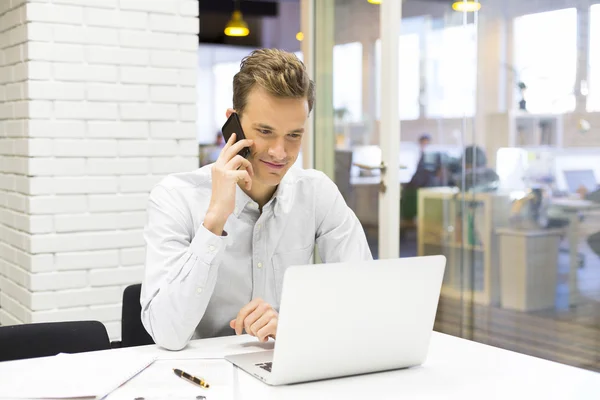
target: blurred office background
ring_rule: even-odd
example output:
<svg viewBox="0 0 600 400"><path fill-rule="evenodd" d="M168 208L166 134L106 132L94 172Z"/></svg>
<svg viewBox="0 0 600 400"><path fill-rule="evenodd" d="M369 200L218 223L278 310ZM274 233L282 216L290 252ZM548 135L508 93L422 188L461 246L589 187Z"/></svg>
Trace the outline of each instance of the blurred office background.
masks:
<svg viewBox="0 0 600 400"><path fill-rule="evenodd" d="M463 11L450 0L403 0L398 41L397 89L382 81L381 6L377 0L212 0L188 1L84 0L8 1L0 3L0 157L0 324L91 318L103 321L114 339L120 335L120 301L125 286L141 282L144 259L142 233L147 192L163 175L212 163L223 144L219 133L232 97L232 80L242 58L255 48L274 47L297 53L317 80L317 107L310 123L314 129L297 164L324 170L334 180L364 226L374 256L379 257L382 138L397 137L399 144L398 250L401 257L443 253L448 260L435 327L437 331L600 372L600 238L600 202L589 198L600 183L600 0L490 0L457 2L475 11ZM397 95L399 130L387 131L382 127L382 101L391 90ZM248 29L244 36L225 35L226 27Z"/></svg>

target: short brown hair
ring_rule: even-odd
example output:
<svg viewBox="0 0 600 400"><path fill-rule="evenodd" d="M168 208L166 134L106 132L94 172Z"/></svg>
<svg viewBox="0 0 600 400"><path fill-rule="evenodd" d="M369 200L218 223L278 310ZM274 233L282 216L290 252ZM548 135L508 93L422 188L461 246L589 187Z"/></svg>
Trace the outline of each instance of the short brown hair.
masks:
<svg viewBox="0 0 600 400"><path fill-rule="evenodd" d="M240 70L233 78L233 108L241 115L247 104L247 97L253 87L257 85L264 89L271 95L282 98L307 98L310 113L314 103L314 82L310 79L303 63L292 53L276 49L260 49L254 51L243 59L240 66Z"/></svg>

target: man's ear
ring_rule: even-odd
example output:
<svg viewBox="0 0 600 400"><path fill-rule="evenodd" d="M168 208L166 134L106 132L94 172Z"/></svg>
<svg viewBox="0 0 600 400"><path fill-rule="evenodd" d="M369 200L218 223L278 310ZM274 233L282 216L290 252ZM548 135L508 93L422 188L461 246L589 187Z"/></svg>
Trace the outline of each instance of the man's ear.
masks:
<svg viewBox="0 0 600 400"><path fill-rule="evenodd" d="M234 109L230 108L228 108L226 112L226 118L228 119L235 111Z"/></svg>

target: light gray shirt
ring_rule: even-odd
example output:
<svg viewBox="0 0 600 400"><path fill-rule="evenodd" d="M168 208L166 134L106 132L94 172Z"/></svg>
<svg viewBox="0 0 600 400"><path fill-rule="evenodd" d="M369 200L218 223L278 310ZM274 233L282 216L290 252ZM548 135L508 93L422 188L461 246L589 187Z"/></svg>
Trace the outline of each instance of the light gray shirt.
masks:
<svg viewBox="0 0 600 400"><path fill-rule="evenodd" d="M323 262L332 262L373 259L363 229L354 213L346 204L336 185L322 172L292 167L283 178L274 196L263 208L261 213L257 204L238 187L236 193L235 210L225 223L225 236L216 236L202 225L211 197L211 164L194 171L169 175L151 191L148 206L148 218L144 233L146 244L146 263L141 295L142 323L158 345L169 349L180 350L192 339L235 334L228 323L236 317L241 308L255 298L261 297L278 311L280 302L284 272L288 266L310 264L316 245Z"/></svg>

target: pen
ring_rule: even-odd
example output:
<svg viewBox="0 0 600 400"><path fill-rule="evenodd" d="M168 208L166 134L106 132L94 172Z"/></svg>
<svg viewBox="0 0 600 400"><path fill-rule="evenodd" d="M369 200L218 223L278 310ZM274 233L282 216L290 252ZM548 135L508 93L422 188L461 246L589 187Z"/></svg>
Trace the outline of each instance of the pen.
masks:
<svg viewBox="0 0 600 400"><path fill-rule="evenodd" d="M173 369L174 373L178 376L189 381L198 385L204 388L209 388L209 384L203 379L201 378L195 377L179 369Z"/></svg>

